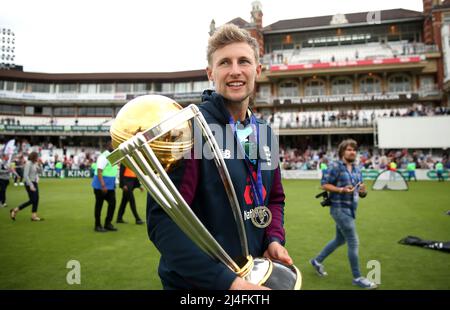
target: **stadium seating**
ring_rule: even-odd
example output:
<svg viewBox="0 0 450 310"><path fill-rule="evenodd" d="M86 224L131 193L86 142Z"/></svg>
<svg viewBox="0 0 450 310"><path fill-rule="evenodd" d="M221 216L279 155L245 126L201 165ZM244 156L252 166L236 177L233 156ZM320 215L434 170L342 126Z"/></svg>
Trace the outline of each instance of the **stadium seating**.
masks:
<svg viewBox="0 0 450 310"><path fill-rule="evenodd" d="M422 43L409 43L406 41L395 41L383 44L376 42L361 44L334 46L314 47L308 48L281 50L275 50L269 55L265 55L263 59L266 62L271 61L271 64L296 64L340 61L344 61L360 59L366 59L389 58L405 55L415 55L422 54L430 49L425 47Z"/></svg>
<svg viewBox="0 0 450 310"><path fill-rule="evenodd" d="M259 116L271 123L272 127L285 128L312 128L335 127L371 127L376 119L384 117L415 116L425 115L429 116L449 113L445 110L436 112L433 108L424 106L417 104L412 109L404 108L380 109L348 110L320 111L295 112L291 111L277 112L273 114L264 114ZM324 121L321 120L324 116Z"/></svg>

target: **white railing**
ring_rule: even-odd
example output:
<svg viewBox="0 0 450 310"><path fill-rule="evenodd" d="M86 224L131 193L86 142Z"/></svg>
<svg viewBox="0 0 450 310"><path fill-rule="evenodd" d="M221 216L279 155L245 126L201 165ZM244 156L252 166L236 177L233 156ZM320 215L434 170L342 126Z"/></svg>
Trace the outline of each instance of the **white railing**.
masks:
<svg viewBox="0 0 450 310"><path fill-rule="evenodd" d="M103 94L97 93L48 93L24 92L4 91L0 91L0 99L4 98L7 99L30 100L62 101L124 101L129 100L138 96L149 94L155 94L164 95L181 101L186 100L198 99L200 102L201 92L178 93L172 92L173 93L161 92L154 92L124 93L107 93Z"/></svg>
<svg viewBox="0 0 450 310"><path fill-rule="evenodd" d="M126 100L126 94L96 94L68 93L23 93L8 91L0 91L0 98L26 100L37 100L60 101L83 101L87 100L110 101L119 100L121 101Z"/></svg>

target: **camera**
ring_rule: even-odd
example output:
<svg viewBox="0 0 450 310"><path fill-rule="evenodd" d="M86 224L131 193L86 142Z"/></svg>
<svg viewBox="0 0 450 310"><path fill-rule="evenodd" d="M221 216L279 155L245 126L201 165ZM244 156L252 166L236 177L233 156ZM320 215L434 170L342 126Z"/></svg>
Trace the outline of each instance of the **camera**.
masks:
<svg viewBox="0 0 450 310"><path fill-rule="evenodd" d="M331 206L331 201L330 199L327 191L323 191L315 196L315 198L321 198L322 196L323 200L320 203L322 207Z"/></svg>

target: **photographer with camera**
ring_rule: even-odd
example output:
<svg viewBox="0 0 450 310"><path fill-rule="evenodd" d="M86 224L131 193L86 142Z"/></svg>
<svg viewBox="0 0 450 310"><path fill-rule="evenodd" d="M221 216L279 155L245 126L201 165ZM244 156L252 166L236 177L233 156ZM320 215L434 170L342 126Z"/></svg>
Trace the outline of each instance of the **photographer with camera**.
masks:
<svg viewBox="0 0 450 310"><path fill-rule="evenodd" d="M357 142L351 139L348 139L341 142L338 149L339 160L330 165L326 174L321 180L322 188L326 191L316 196L316 198L323 197L322 206L330 205L330 213L336 224L336 237L325 246L318 256L310 261L311 264L320 276L327 276L323 263L322 262L340 246L347 242L348 246L348 256L353 277L353 284L366 289L373 289L377 287L376 284L361 276L359 265L358 249L359 243L355 223L355 216L359 198L366 198L367 192L360 171L355 164L357 146Z"/></svg>

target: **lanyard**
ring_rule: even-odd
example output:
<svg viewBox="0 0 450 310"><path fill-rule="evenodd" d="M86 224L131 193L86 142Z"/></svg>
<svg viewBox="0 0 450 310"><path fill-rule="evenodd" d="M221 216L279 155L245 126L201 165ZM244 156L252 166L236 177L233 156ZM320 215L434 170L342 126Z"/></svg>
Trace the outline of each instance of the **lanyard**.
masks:
<svg viewBox="0 0 450 310"><path fill-rule="evenodd" d="M356 186L357 183L358 185L359 179L358 174L354 175L354 172L356 168L352 163L352 170L351 174L347 167L345 163L343 161L342 164L344 168L346 173L349 175L351 183L352 186Z"/></svg>
<svg viewBox="0 0 450 310"><path fill-rule="evenodd" d="M249 174L251 182L251 186L253 194L256 200L257 206L263 206L263 191L262 176L260 166L260 161L256 159L256 172L257 176L256 181L253 177L253 172L251 160L246 153L243 147L241 142L238 137L237 132L237 127L240 122L234 122L234 118L230 117L229 121L232 126L233 133L238 143L238 147L240 151L245 157L245 165ZM252 114L250 117L250 124L252 128L252 133L249 137L249 141L256 143L256 147L258 146L259 138L259 128L256 121L256 117Z"/></svg>

